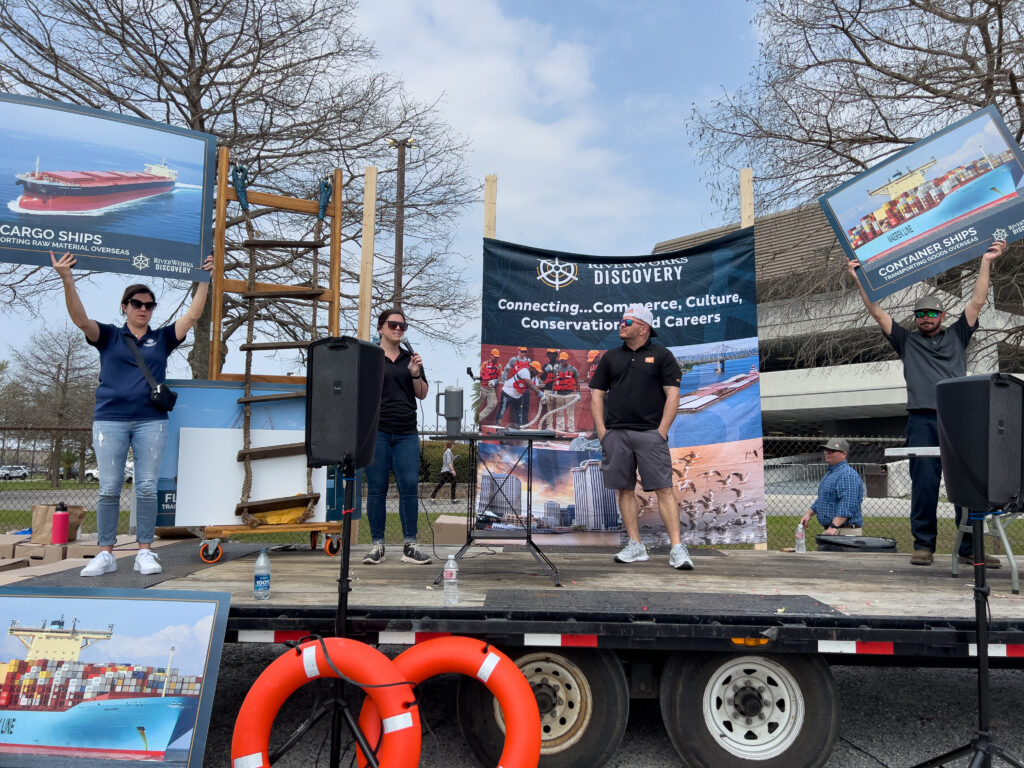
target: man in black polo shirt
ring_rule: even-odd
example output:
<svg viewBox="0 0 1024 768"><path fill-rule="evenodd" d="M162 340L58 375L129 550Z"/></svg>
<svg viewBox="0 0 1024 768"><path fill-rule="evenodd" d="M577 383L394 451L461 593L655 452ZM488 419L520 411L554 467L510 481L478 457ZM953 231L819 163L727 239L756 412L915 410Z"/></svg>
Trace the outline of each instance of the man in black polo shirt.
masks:
<svg viewBox="0 0 1024 768"><path fill-rule="evenodd" d="M667 442L668 432L678 410L680 370L675 358L665 347L650 343L655 334L651 310L638 303L627 308L620 325L621 347L608 351L600 360L590 382L592 416L602 447L602 469L605 487L617 491L619 507L630 542L614 557L617 563L643 562L649 559L645 546L640 541L638 508L635 491L638 470L643 491L657 493L659 513L666 527L672 547L669 562L674 569L693 570L693 564L681 539L678 507L673 493L671 457Z"/></svg>

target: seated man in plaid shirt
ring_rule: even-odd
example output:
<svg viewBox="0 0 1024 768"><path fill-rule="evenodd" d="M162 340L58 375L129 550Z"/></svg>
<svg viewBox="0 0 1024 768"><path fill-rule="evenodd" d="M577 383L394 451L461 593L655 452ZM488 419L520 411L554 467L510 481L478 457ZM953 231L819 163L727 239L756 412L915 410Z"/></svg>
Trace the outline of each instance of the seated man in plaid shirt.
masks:
<svg viewBox="0 0 1024 768"><path fill-rule="evenodd" d="M858 536L863 534L861 504L865 493L861 476L846 462L850 444L844 439L831 439L821 446L824 450L824 460L829 467L819 486L817 498L800 522L806 527L812 516L816 515L819 522L825 529L825 535L843 535Z"/></svg>

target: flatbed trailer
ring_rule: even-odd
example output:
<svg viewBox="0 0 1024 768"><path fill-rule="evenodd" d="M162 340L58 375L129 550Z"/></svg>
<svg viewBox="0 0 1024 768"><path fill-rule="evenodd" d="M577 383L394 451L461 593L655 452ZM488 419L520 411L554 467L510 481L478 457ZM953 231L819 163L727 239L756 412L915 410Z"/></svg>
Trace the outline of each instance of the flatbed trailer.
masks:
<svg viewBox="0 0 1024 768"><path fill-rule="evenodd" d="M395 555L380 565L361 565L363 547L353 549L346 635L371 644L399 649L439 635L464 635L485 640L514 658L533 688L542 715L543 737L541 767L597 768L611 759L625 732L631 698L658 698L667 733L687 767L698 768L815 768L826 763L837 735L840 713L831 664L969 667L976 665L973 574L952 578L947 555L930 567L911 567L906 555L693 550L695 571L675 571L667 565L667 552L653 552L648 563L614 564L611 549L547 548L563 586L557 588L524 546L474 546L460 562L458 605L443 606L443 589L432 584L451 548L436 548L431 566L403 565ZM145 577L132 572L128 562L94 586L229 592L228 642L293 642L307 635L333 636L341 562L318 551L272 551L271 599L261 602L252 597L254 546L230 543L217 564L202 563L191 541L161 546L164 574ZM1024 598L1011 592L1007 568L989 572L990 598L989 651L992 665L1024 668ZM484 766L497 765L504 739L500 711L485 687L465 677L458 688L457 712L471 749ZM77 572L87 561L78 559L51 566L4 571L0 584L83 586ZM134 556L134 548L115 551L120 558ZM58 571L34 578L43 569Z"/></svg>
<svg viewBox="0 0 1024 768"><path fill-rule="evenodd" d="M675 571L667 566L667 553L652 553L649 563L615 565L610 551L547 551L559 570L563 587L555 587L523 546L476 547L460 562L458 605L443 606L443 590L432 583L450 549L437 548L441 561L428 566L401 564L396 557L378 566L360 565L361 549L353 552L347 635L380 646L404 646L449 633L489 641L515 659L532 685L541 710L544 736L541 766L602 766L613 754L625 732L630 698L659 698L667 732L686 766L811 768L826 763L836 737L840 713L830 664L972 666L976 663L973 575L952 576L943 556L931 567L911 567L906 555L694 550L695 571ZM228 591L232 596L227 639L237 642L290 642L310 634L333 635L339 562L315 553L274 552L271 600L259 602L252 597L253 556L235 559L161 582L159 589ZM1012 594L1005 569L989 572L990 598L989 650L992 666L1024 666L1024 598ZM499 711L484 686L464 678L459 687L458 710L462 728L482 765L496 765L504 738Z"/></svg>

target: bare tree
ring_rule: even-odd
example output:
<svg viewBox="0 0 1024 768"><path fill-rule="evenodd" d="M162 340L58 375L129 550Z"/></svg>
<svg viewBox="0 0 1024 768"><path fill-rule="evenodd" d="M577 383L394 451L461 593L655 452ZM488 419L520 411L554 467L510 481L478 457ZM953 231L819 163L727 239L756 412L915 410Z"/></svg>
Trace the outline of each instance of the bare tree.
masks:
<svg viewBox="0 0 1024 768"><path fill-rule="evenodd" d="M761 38L759 59L745 85L693 110L689 136L707 161L705 181L722 208L738 216L735 180L739 167L754 167L758 214L776 213L792 205L808 203L897 151L988 105L996 105L1019 142L1024 132L1024 102L1018 77L1024 63L1023 13L1015 0L760 0L754 22ZM847 306L853 310L833 328L822 324L821 296L831 308L851 286L843 253L833 237L819 235L815 222L813 232L797 232L779 247L801 248L799 241L813 236L820 247L795 269L773 271L758 266L759 302L792 302L778 315L780 323L815 322L820 332L769 340L768 345L782 360L810 366L867 361L890 355L882 339L865 324L858 298ZM1000 361L1009 360L1023 338L1024 304L1021 257L1016 246L996 263L993 273L994 306L1004 312L998 333L989 334L987 343L998 346ZM930 280L938 288L965 299L977 270L976 262Z"/></svg>
<svg viewBox="0 0 1024 768"><path fill-rule="evenodd" d="M12 377L26 395L27 408L17 417L22 426L45 426L55 428L39 436L50 438L51 458L49 468L52 480L58 480L58 474L67 436L62 427L85 425L91 423L99 368L99 360L94 350L90 349L83 334L72 326L66 324L58 328L47 328L33 335L27 343L13 351L12 357L15 370ZM82 434L72 434L75 451L83 456L88 439Z"/></svg>
<svg viewBox="0 0 1024 768"><path fill-rule="evenodd" d="M405 260L408 282L403 290L411 316L432 336L450 339L468 302L460 266L451 250L450 232L457 213L477 194L464 169L465 141L439 119L434 105L408 98L400 81L372 69L374 49L354 28L355 0L0 0L0 89L90 106L216 134L238 162L247 165L252 187L297 197L315 198L319 179L336 167L343 168L345 189L332 191L344 197L343 243L361 239L362 168L372 164L382 168L378 222L385 230L394 223L393 158L385 139L396 136L416 136L418 149L408 155L404 229L412 243ZM0 300L32 311L36 294L58 285L48 269L20 267L0 270ZM260 281L309 282L313 270L310 254L264 259ZM305 236L310 222L295 217L258 215L250 224L260 234ZM305 331L313 323L309 314L279 312L261 317L261 332L284 339L298 320ZM196 327L196 345L190 357L194 376L207 375L209 310ZM226 336L239 328L240 305L226 302ZM356 295L357 268L345 268L342 275L347 300ZM230 223L238 232L228 237L236 244L244 238L242 211L232 206ZM248 252L234 249L226 269L248 271ZM354 329L354 308L350 303L344 323ZM374 277L388 280L388 258ZM378 286L378 294L389 296L395 291Z"/></svg>

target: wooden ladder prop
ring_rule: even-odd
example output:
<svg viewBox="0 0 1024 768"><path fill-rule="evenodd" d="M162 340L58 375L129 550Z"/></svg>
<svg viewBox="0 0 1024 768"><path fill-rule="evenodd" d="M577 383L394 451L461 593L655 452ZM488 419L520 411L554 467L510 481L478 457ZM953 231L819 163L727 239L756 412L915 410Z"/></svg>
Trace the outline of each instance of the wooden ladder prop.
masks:
<svg viewBox="0 0 1024 768"><path fill-rule="evenodd" d="M317 312L321 301L328 304L328 334L338 337L340 325L340 232L342 209L341 170L333 171L332 194L323 219L319 218L320 202L243 190L240 198L238 190L228 184L229 153L226 147L219 151L214 242L213 298L211 323L213 331L210 352L210 379L243 382L244 394L237 402L243 406L243 448L236 454L245 471L241 499L234 510L246 527L255 528L264 523L254 514L306 506L299 523L311 518L320 495L312 490L312 469L306 469L306 493L269 499L251 500L253 461L305 454L304 442L253 448L251 444L252 404L305 398L305 391L264 395L253 394L253 382L292 383L302 380L297 377L252 374L253 352L304 348L317 337ZM254 342L255 326L258 304L275 299L309 301L312 305L312 338L308 341ZM315 223L313 241L260 239L253 225L248 203L283 211L311 214L318 217ZM246 324L246 342L238 348L246 354L245 371L241 374L221 372L223 326L223 296L226 292L239 294L247 301ZM309 285L281 285L257 282L259 251L289 251L298 256L313 252L311 281ZM227 205L232 200L242 202L248 239L241 243L250 256L247 280L227 280L224 275ZM329 246L328 288L319 286L319 249ZM324 242L321 237L324 218L331 218L329 241ZM322 523L308 526L325 530Z"/></svg>

